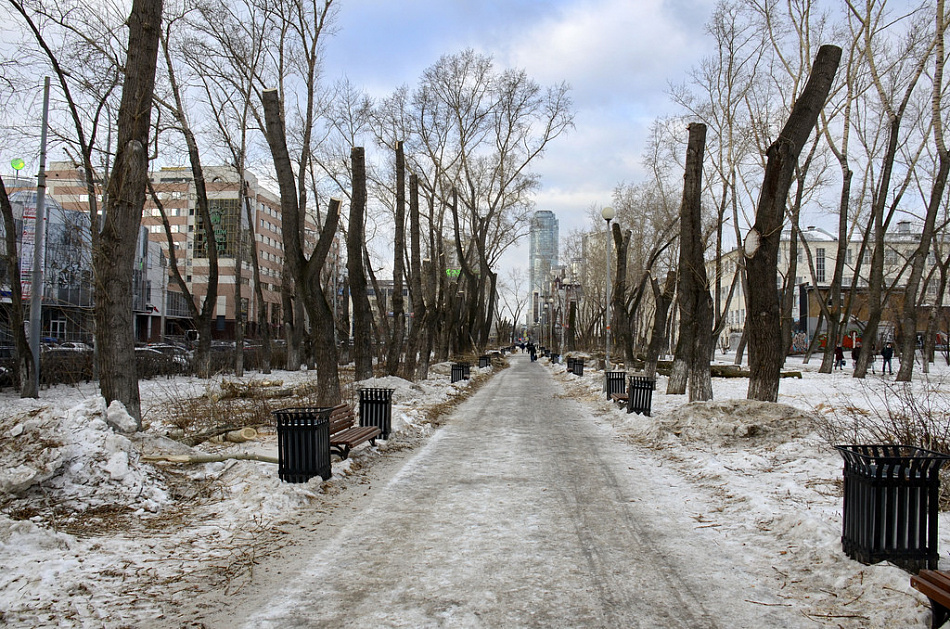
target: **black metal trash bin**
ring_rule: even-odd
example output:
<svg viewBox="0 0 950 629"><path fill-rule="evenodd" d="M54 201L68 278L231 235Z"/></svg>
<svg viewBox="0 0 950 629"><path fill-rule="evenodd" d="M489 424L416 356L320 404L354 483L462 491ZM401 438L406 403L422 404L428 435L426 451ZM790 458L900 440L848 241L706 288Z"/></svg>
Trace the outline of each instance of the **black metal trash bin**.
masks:
<svg viewBox="0 0 950 629"><path fill-rule="evenodd" d="M607 400L610 400L613 394L623 394L626 390L626 380L627 376L626 372L620 371L607 371L605 387Z"/></svg>
<svg viewBox="0 0 950 629"><path fill-rule="evenodd" d="M655 379L642 376L630 376L629 381L627 409L627 413L636 413L651 416L652 394L655 388Z"/></svg>
<svg viewBox="0 0 950 629"><path fill-rule="evenodd" d="M844 460L844 489L842 546L845 553L855 560L870 564L885 560L914 573L922 569L937 569L939 470L950 458L944 454L911 446L893 445L835 445Z"/></svg>
<svg viewBox="0 0 950 629"><path fill-rule="evenodd" d="M571 356L567 357L567 372L569 373L573 373L574 368L575 358Z"/></svg>
<svg viewBox="0 0 950 629"><path fill-rule="evenodd" d="M306 482L318 474L324 481L331 477L329 418L331 407L298 407L273 411L277 426L278 446L278 475L281 481L295 483Z"/></svg>
<svg viewBox="0 0 950 629"><path fill-rule="evenodd" d="M584 359L575 359L573 366L573 373L577 376L583 376L584 370Z"/></svg>
<svg viewBox="0 0 950 629"><path fill-rule="evenodd" d="M359 390L359 425L363 427L370 426L378 427L381 433L380 438L387 440L391 431L392 407L392 396L395 389L375 388L365 388Z"/></svg>
<svg viewBox="0 0 950 629"><path fill-rule="evenodd" d="M551 363L554 364L559 364L560 360L560 354L558 353L552 353L551 356Z"/></svg>
<svg viewBox="0 0 950 629"><path fill-rule="evenodd" d="M490 366L490 357L487 355L479 356L479 368L486 368Z"/></svg>
<svg viewBox="0 0 950 629"><path fill-rule="evenodd" d="M470 378L470 365L467 363L453 363L451 370L451 382L454 383L464 379L466 380Z"/></svg>

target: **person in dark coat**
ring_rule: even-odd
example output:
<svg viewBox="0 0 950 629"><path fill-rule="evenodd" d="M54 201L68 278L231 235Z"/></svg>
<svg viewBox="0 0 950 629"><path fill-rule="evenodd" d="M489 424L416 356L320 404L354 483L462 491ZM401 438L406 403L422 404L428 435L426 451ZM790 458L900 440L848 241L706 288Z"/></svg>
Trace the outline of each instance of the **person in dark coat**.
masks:
<svg viewBox="0 0 950 629"><path fill-rule="evenodd" d="M893 373L892 367L893 347L891 343L887 343L881 351L882 361L882 374L886 371L892 375Z"/></svg>
<svg viewBox="0 0 950 629"><path fill-rule="evenodd" d="M843 369L844 363L844 354L843 349L840 345L835 348L834 353L834 369Z"/></svg>

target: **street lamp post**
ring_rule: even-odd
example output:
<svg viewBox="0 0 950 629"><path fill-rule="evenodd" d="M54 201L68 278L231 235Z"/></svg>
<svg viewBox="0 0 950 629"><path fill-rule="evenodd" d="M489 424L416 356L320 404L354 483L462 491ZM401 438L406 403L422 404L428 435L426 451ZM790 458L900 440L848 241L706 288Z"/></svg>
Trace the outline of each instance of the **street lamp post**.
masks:
<svg viewBox="0 0 950 629"><path fill-rule="evenodd" d="M549 327L548 336L550 348L551 352L555 349L555 345L553 336L554 324L554 300L553 296L549 296L548 301Z"/></svg>
<svg viewBox="0 0 950 629"><path fill-rule="evenodd" d="M605 244L607 277L606 286L606 341L605 364L605 373L610 370L610 339L611 317L611 288L610 265L610 223L615 216L615 212L613 208L608 206L602 209L601 214L607 224L606 240Z"/></svg>

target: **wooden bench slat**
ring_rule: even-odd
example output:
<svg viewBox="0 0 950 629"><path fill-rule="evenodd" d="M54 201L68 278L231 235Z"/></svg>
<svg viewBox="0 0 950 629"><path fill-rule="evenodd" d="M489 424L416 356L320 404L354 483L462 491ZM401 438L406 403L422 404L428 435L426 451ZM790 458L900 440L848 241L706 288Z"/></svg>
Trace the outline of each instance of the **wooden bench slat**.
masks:
<svg viewBox="0 0 950 629"><path fill-rule="evenodd" d="M931 603L932 613L932 629L939 629L950 617L950 573L936 570L921 570L918 575L911 575L911 586L927 596Z"/></svg>
<svg viewBox="0 0 950 629"><path fill-rule="evenodd" d="M352 448L368 440L374 446L375 440L382 432L378 426L356 426L356 416L353 408L344 403L332 409L329 416L330 450L346 460Z"/></svg>
<svg viewBox="0 0 950 629"><path fill-rule="evenodd" d="M370 438L374 438L380 434L379 427L353 427L340 432L333 436L331 440L331 444L357 444Z"/></svg>
<svg viewBox="0 0 950 629"><path fill-rule="evenodd" d="M918 579L928 581L945 589L950 593L950 572L947 572L935 570L921 570L917 576L911 579Z"/></svg>

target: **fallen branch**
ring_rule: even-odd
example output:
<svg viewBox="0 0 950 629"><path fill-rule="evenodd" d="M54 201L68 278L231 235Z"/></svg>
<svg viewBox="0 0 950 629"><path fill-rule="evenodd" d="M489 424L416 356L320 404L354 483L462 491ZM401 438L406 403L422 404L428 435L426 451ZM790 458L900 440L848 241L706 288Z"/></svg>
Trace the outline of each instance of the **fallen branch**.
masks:
<svg viewBox="0 0 950 629"><path fill-rule="evenodd" d="M197 454L169 455L144 456L140 459L146 462L163 462L189 464L196 464L218 462L223 462L229 460L250 460L276 464L280 461L275 457L251 453L235 453L233 454Z"/></svg>

